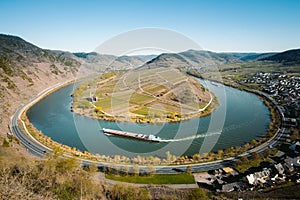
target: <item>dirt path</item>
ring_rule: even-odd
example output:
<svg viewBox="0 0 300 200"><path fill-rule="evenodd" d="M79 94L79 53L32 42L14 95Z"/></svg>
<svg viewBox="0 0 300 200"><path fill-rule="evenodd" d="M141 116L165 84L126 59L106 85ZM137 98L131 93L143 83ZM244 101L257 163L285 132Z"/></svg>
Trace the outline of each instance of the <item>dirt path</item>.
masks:
<svg viewBox="0 0 300 200"><path fill-rule="evenodd" d="M178 189L196 188L198 188L198 186L195 182L195 184L139 184L123 182L113 180L105 178L105 174L101 172L97 172L96 176L98 180L100 180L108 183L113 185L118 184L124 184L133 186L138 187L144 187L156 185L163 185L171 188Z"/></svg>

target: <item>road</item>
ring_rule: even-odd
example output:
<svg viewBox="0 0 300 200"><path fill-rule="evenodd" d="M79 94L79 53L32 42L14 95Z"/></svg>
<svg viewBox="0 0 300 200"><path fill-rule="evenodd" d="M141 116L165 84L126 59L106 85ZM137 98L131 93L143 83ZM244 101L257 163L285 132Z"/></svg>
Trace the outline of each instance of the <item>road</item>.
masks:
<svg viewBox="0 0 300 200"><path fill-rule="evenodd" d="M32 140L29 135L23 133L23 131L19 128L18 123L18 117L22 112L23 110L22 108L18 109L14 116L13 117L11 123L11 129L14 135L20 140L21 144L25 146L28 151L34 155L39 157L43 157L44 155L50 151L49 149Z"/></svg>
<svg viewBox="0 0 300 200"><path fill-rule="evenodd" d="M22 113L28 108L37 102L41 99L47 94L57 88L67 84L68 83L61 83L47 89L38 94L35 98L31 99L27 104L18 109L15 113L11 118L10 127L13 134L20 140L21 144L25 146L28 151L34 155L40 157L44 157L47 153L51 152L51 149L42 144L29 134L23 122L20 118ZM192 166L192 171L195 172L206 171L223 167L232 166L234 162L237 158L227 158L229 159L203 163L192 164L184 165L178 165L154 166L157 174L167 174L185 172L187 171L187 166ZM275 135L271 138L265 143L242 154L241 156L249 156L253 152L262 153L266 149L270 147L272 148L280 143L280 139L283 135L285 130L284 128L280 128ZM81 162L83 166L88 166L91 162L96 163L99 169L103 169L105 165L106 166L111 166L111 163L98 162L76 158ZM284 115L280 107L275 100L268 95L259 91L254 91L257 93L264 96L270 100L275 106L281 115L281 120L284 120ZM140 172L146 171L148 167L146 166L139 166ZM25 134L19 126L18 121L24 126L25 130ZM63 155L66 157L70 157L70 155ZM119 167L124 165L119 164ZM118 166L115 163L114 166Z"/></svg>

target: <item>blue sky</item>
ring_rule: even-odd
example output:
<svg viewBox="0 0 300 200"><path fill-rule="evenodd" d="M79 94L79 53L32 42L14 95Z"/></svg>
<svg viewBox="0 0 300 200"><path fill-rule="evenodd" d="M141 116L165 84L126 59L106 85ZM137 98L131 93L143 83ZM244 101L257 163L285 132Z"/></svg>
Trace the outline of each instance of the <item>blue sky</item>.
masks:
<svg viewBox="0 0 300 200"><path fill-rule="evenodd" d="M148 27L164 28L176 31L189 37L205 49L220 52L256 52L279 51L295 48L300 48L300 0L213 0L179 1L173 0L155 1L116 1L76 0L1 0L0 5L0 33L16 35L43 48L65 50L74 52L81 51L89 52L94 50L98 45L116 35L134 29Z"/></svg>

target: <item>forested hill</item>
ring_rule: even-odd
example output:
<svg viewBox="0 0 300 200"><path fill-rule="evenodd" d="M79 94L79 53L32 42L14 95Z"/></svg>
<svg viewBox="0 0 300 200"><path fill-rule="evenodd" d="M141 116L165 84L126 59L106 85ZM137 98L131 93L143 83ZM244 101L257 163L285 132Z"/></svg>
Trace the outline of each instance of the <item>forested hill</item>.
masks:
<svg viewBox="0 0 300 200"><path fill-rule="evenodd" d="M262 59L260 60L264 60L278 62L282 63L286 65L299 65L300 63L300 49L292 49L294 50L289 50L284 52L273 55Z"/></svg>

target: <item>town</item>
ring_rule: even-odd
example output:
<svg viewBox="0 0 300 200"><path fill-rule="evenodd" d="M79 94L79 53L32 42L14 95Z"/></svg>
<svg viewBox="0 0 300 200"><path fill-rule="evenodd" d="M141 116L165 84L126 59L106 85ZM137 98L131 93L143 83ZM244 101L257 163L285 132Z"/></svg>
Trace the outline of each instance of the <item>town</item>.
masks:
<svg viewBox="0 0 300 200"><path fill-rule="evenodd" d="M268 73L258 72L251 77L247 77L247 79L240 82L248 85L256 87L260 90L270 95L274 99L281 105L284 112L285 117L292 119L288 120L284 121L290 121L295 127L296 125L297 117L299 119L300 107L299 103L300 97L300 77L296 76L289 76L285 74L275 73Z"/></svg>
<svg viewBox="0 0 300 200"><path fill-rule="evenodd" d="M216 170L212 170L207 172L194 175L196 180L200 187L204 187L219 192L225 192L255 190L266 190L286 185L290 185L300 183L300 134L299 136L300 112L300 77L279 73L270 73L258 72L253 75L248 75L245 79L238 82L239 84L253 88L261 91L272 98L276 101L282 114L282 127L284 130L283 134L280 138L280 144L276 147L269 146L268 150L265 161L259 163L259 166L250 166L245 172L240 172L234 168L227 167ZM245 163L250 162L247 157L243 156L237 162L237 166L241 162ZM252 157L259 157L264 155L251 155L251 159L258 159Z"/></svg>

